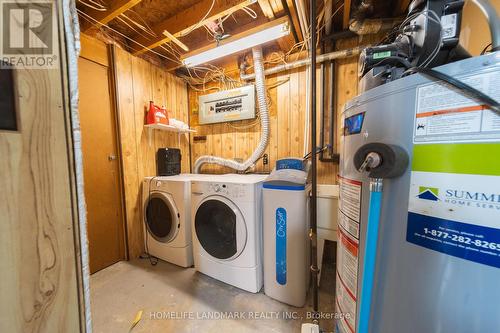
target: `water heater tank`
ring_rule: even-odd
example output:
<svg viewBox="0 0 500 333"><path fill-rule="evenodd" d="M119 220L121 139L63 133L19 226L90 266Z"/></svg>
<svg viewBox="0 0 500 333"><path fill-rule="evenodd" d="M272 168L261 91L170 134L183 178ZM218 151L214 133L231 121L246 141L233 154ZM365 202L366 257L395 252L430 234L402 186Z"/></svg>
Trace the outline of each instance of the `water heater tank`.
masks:
<svg viewBox="0 0 500 333"><path fill-rule="evenodd" d="M428 79L420 75L412 75L370 90L347 103L342 116L344 127L341 143L339 221L337 260L336 304L339 315L335 326L338 333L358 333L361 283L369 199L369 180L367 175L356 170L353 161L354 155L359 148L369 143L380 143L402 147L411 159L403 176L384 180L384 185L369 326L369 333L408 333L439 332L444 333L499 332L500 325L500 115L445 84ZM500 100L500 51L435 68L462 81L495 99Z"/></svg>

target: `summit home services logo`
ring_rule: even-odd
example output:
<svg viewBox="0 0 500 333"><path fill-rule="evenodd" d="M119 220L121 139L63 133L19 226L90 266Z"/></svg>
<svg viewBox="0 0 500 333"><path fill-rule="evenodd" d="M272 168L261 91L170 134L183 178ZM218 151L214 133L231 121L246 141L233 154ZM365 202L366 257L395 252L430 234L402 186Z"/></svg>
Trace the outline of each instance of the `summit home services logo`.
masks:
<svg viewBox="0 0 500 333"><path fill-rule="evenodd" d="M49 69L58 67L58 61L56 53L57 29L56 29L54 1L41 0L37 1L32 1L18 0L14 1L8 0L0 0L0 5L1 31L0 36L1 40L0 45L0 66L4 68L21 68Z"/></svg>
<svg viewBox="0 0 500 333"><path fill-rule="evenodd" d="M434 201L439 201L439 189L437 188L420 186L419 189L419 194L416 196L420 199Z"/></svg>

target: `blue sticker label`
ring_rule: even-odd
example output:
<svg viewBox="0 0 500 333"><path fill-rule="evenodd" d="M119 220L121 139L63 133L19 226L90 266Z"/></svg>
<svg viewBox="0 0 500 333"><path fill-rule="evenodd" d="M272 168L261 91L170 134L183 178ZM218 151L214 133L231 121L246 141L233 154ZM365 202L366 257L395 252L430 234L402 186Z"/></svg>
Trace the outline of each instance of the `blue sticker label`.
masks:
<svg viewBox="0 0 500 333"><path fill-rule="evenodd" d="M475 225L433 217L410 212L408 214L407 241L420 246L456 257L475 262L495 267L500 268L500 230L488 227Z"/></svg>
<svg viewBox="0 0 500 333"><path fill-rule="evenodd" d="M276 211L276 280L279 284L284 285L286 284L287 280L286 272L287 268L286 256L287 228L287 213L285 209L280 207Z"/></svg>

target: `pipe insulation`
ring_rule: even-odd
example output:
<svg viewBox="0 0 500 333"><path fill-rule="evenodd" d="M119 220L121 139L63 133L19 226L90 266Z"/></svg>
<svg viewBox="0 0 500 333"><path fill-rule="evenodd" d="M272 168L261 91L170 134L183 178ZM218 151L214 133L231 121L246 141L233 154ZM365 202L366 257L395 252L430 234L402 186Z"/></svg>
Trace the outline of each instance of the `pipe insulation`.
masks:
<svg viewBox="0 0 500 333"><path fill-rule="evenodd" d="M262 156L267 146L269 139L269 112L266 98L265 79L262 57L262 47L254 47L252 50L254 64L255 78L255 83L260 114L261 122L261 138L259 144L256 149L252 154L245 162L241 163L231 160L213 156L206 155L198 158L195 163L194 169L194 173L200 173L201 166L204 164L214 164L231 168L240 171L244 171L253 166L258 159Z"/></svg>
<svg viewBox="0 0 500 333"><path fill-rule="evenodd" d="M63 0L62 6L67 62L68 79L69 93L69 104L71 115L71 121L73 145L74 163L76 182L76 190L78 210L78 224L80 251L78 255L80 261L77 265L81 265L81 279L83 298L80 302L84 307L83 311L85 320L85 327L81 327L83 332L92 333L90 298L90 286L89 255L87 228L86 205L84 192L83 163L82 144L78 105L79 98L78 81L78 59L81 47L80 40L80 30L76 5L74 0Z"/></svg>
<svg viewBox="0 0 500 333"><path fill-rule="evenodd" d="M357 55L365 48L369 46L367 45L347 49L320 55L316 57L316 63L320 63L331 60L345 58ZM309 67L311 62L310 57L304 59L289 63L276 66L268 69L264 71L264 75L269 75L277 73L283 71L289 70L308 65ZM256 75L254 74L241 74L240 77L242 81L247 81L255 79Z"/></svg>

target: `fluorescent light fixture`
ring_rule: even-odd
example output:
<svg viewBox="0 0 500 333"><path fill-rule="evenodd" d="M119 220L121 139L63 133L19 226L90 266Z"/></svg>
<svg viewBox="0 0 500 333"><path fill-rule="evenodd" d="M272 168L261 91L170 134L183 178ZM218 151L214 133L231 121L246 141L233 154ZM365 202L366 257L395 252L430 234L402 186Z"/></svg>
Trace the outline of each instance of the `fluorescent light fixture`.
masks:
<svg viewBox="0 0 500 333"><path fill-rule="evenodd" d="M228 40L227 42L216 47L192 56L187 57L182 61L186 67L191 67L206 63L216 59L222 57L247 49L251 48L257 45L263 44L287 35L289 35L290 31L288 21L269 27L257 32L232 41Z"/></svg>

